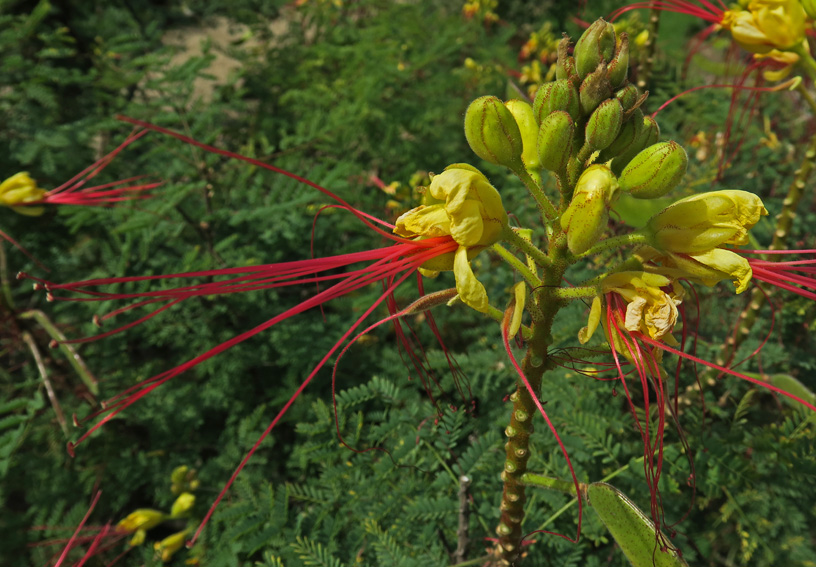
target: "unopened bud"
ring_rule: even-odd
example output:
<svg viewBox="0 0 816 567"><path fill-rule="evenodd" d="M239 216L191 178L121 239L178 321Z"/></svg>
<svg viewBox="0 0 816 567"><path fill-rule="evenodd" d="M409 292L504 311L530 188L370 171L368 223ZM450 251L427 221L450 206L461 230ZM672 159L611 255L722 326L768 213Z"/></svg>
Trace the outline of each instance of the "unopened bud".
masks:
<svg viewBox="0 0 816 567"><path fill-rule="evenodd" d="M566 111L574 120L578 120L580 116L579 97L578 92L571 82L567 80L558 80L543 85L537 90L533 106L533 112L539 124L551 113L557 111Z"/></svg>
<svg viewBox="0 0 816 567"><path fill-rule="evenodd" d="M589 144L593 151L602 150L609 146L616 138L621 128L623 120L623 110L620 102L615 98L604 100L592 114L587 122L585 131L586 141Z"/></svg>
<svg viewBox="0 0 816 567"><path fill-rule="evenodd" d="M628 75L629 57L629 43L628 34L622 33L614 57L608 66L608 77L613 88L614 89L622 85L626 80Z"/></svg>
<svg viewBox="0 0 816 567"><path fill-rule="evenodd" d="M523 149L523 144L520 131L512 114L496 96L483 96L473 101L468 108L465 117L465 135L470 146L476 155L485 160L498 165L503 165L512 169L517 169L523 166L521 156Z"/></svg>
<svg viewBox="0 0 816 567"><path fill-rule="evenodd" d="M581 111L584 116L589 116L598 106L602 102L610 97L612 93L612 88L607 76L607 70L606 65L602 63L595 71L586 76L579 89L579 100Z"/></svg>
<svg viewBox="0 0 816 567"><path fill-rule="evenodd" d="M590 249L598 240L608 224L608 209L617 198L619 193L617 180L608 167L604 165L593 165L586 169L577 182L573 197L568 208L561 217L560 223L567 236L567 241L570 251L575 254L580 254Z"/></svg>
<svg viewBox="0 0 816 567"><path fill-rule="evenodd" d="M800 3L805 11L807 15L810 19L816 19L816 0L800 0Z"/></svg>
<svg viewBox="0 0 816 567"><path fill-rule="evenodd" d="M660 130L656 121L650 116L643 117L643 124L637 139L628 149L613 160L612 165L612 170L616 175L620 175L623 170L638 153L644 149L658 142L660 134Z"/></svg>
<svg viewBox="0 0 816 567"><path fill-rule="evenodd" d="M688 163L688 158L685 149L674 141L655 144L643 150L629 163L620 176L619 181L622 190L627 191L635 197L645 199L662 197L675 188L679 183L686 171Z"/></svg>
<svg viewBox="0 0 816 567"><path fill-rule="evenodd" d="M575 64L578 75L583 79L589 74L596 70L599 65L611 61L615 52L616 42L614 26L601 18L595 21L583 34L576 44L574 51Z"/></svg>
<svg viewBox="0 0 816 567"><path fill-rule="evenodd" d="M171 512L170 517L175 519L183 516L192 508L195 503L195 496L189 492L185 492L180 494L171 507Z"/></svg>
<svg viewBox="0 0 816 567"><path fill-rule="evenodd" d="M538 140L538 150L540 166L550 171L559 172L563 171L566 166L571 153L572 146L575 129L574 123L570 115L563 111L557 111L548 115L541 124Z"/></svg>
<svg viewBox="0 0 816 567"><path fill-rule="evenodd" d="M623 123L617 137L608 147L601 152L597 161L600 163L606 162L624 153L637 141L644 124L642 112L637 108L634 115Z"/></svg>
<svg viewBox="0 0 816 567"><path fill-rule="evenodd" d="M633 84L629 84L617 91L615 95L621 102L623 109L627 112L636 107L640 94L638 88Z"/></svg>
<svg viewBox="0 0 816 567"><path fill-rule="evenodd" d="M565 36L559 43L557 50L556 77L559 80L568 80L573 84L579 84L581 79L578 74L574 57L569 55L570 40Z"/></svg>
<svg viewBox="0 0 816 567"><path fill-rule="evenodd" d="M532 106L527 102L516 99L508 101L504 103L513 116L519 129L522 139L523 148L521 157L525 167L531 170L536 170L540 168L537 149L537 143L539 127L534 115Z"/></svg>

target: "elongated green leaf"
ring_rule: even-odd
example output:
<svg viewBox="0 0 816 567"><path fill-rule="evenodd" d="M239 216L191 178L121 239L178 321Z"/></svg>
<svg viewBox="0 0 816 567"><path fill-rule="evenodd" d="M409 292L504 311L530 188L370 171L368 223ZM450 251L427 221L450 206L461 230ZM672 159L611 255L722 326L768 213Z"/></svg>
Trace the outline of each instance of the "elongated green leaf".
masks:
<svg viewBox="0 0 816 567"><path fill-rule="evenodd" d="M687 567L687 563L673 550L661 551L656 535L654 524L634 503L616 488L606 483L592 483L587 490L589 503L609 530L625 555L634 567Z"/></svg>

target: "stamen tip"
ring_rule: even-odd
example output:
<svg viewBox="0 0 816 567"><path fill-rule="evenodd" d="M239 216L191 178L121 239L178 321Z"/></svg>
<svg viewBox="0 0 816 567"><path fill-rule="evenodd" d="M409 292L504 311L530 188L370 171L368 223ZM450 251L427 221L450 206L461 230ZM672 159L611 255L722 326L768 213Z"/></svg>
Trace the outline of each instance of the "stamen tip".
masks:
<svg viewBox="0 0 816 567"><path fill-rule="evenodd" d="M72 442L68 442L66 445L67 450L70 457L74 458L75 456L75 444Z"/></svg>
<svg viewBox="0 0 816 567"><path fill-rule="evenodd" d="M72 421L74 426L78 428L79 426L80 428L80 423L76 414L77 413L73 413L72 416Z"/></svg>
<svg viewBox="0 0 816 567"><path fill-rule="evenodd" d="M52 339L48 344L49 348L53 349L57 348L59 344L56 340Z"/></svg>
<svg viewBox="0 0 816 567"><path fill-rule="evenodd" d="M102 326L101 318L97 315L94 315L92 319L93 324L96 326L101 328Z"/></svg>

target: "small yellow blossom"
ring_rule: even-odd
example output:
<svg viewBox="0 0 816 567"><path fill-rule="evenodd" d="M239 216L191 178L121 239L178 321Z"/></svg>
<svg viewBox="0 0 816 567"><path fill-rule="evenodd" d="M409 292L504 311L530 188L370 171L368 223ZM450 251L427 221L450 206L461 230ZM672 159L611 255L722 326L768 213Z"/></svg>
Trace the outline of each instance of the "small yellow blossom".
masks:
<svg viewBox="0 0 816 567"><path fill-rule="evenodd" d="M166 519L166 515L160 511L152 509L137 509L117 524L117 527L128 532L134 532L138 530L148 530L158 525Z"/></svg>
<svg viewBox="0 0 816 567"><path fill-rule="evenodd" d="M195 496L188 492L184 492L178 496L178 497L172 505L170 517L173 518L177 518L186 515L195 503Z"/></svg>
<svg viewBox="0 0 816 567"><path fill-rule="evenodd" d="M805 37L806 22L806 14L798 0L752 0L748 5L748 10L726 11L721 22L722 27L730 30L735 41L746 50L755 53L766 53L774 49L785 51L793 48L802 42Z"/></svg>
<svg viewBox="0 0 816 567"><path fill-rule="evenodd" d="M8 178L0 184L0 205L11 207L16 212L30 216L40 216L44 211L44 207L26 205L26 204L41 202L46 194L46 191L38 187L35 181L31 178L27 172L20 172Z"/></svg>
<svg viewBox="0 0 816 567"><path fill-rule="evenodd" d="M186 539L190 532L190 530L189 529L173 534L154 544L154 548L160 556L162 562L168 562L176 552L180 550L184 546Z"/></svg>
<svg viewBox="0 0 816 567"><path fill-rule="evenodd" d="M480 251L498 241L507 222L507 215L503 207L499 193L477 169L465 164L454 164L432 179L427 196L427 203L403 214L396 221L395 234L406 238L450 236L460 245L455 253L443 255L428 262L421 267L428 271L444 271L453 270L456 280L456 288L462 302L479 311L485 312L489 304L485 288L476 278L471 269L470 260Z"/></svg>

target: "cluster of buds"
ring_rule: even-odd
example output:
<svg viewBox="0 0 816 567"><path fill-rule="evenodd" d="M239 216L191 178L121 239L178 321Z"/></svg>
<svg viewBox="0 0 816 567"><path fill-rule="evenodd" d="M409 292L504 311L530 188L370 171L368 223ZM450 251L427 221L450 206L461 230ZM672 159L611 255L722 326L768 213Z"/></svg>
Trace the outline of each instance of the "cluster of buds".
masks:
<svg viewBox="0 0 816 567"><path fill-rule="evenodd" d="M138 509L132 512L116 525L119 530L128 533L133 534L129 545L133 547L141 545L145 542L147 531L165 522L173 520L183 520L188 517L195 503L195 497L192 493L199 485L195 471L186 466L179 466L171 473L171 490L177 497L171 507L169 513L150 508ZM169 561L175 553L183 547L187 538L193 531L188 527L154 543L154 550L163 563Z"/></svg>

